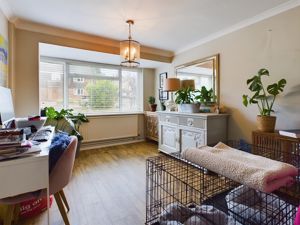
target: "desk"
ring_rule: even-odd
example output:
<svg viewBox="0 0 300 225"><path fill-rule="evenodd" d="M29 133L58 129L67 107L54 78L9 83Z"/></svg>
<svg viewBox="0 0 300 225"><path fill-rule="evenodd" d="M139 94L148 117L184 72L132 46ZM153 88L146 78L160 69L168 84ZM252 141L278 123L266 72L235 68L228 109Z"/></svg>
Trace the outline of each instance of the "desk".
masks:
<svg viewBox="0 0 300 225"><path fill-rule="evenodd" d="M47 189L47 193L48 217L48 224L50 224L49 221L49 149L54 131L54 126L52 129L52 135L47 142L42 143L39 145L41 148L41 152L33 156L26 157L20 158L4 161L0 161L0 180L1 184L0 195L0 199L17 195L42 189Z"/></svg>

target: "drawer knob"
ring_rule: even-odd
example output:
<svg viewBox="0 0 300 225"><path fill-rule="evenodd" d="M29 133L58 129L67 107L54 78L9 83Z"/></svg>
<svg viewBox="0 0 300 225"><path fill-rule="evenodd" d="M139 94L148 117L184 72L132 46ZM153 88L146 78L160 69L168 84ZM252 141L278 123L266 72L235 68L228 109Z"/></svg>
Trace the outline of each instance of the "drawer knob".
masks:
<svg viewBox="0 0 300 225"><path fill-rule="evenodd" d="M187 125L189 126L193 126L193 119L192 118L188 118L187 121Z"/></svg>

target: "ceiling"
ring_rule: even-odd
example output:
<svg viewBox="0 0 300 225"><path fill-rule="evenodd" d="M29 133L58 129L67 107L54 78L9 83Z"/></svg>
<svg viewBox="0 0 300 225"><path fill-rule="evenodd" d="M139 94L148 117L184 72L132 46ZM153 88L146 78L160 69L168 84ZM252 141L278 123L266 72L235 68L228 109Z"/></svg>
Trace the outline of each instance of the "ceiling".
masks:
<svg viewBox="0 0 300 225"><path fill-rule="evenodd" d="M121 60L119 55L111 54L100 52L93 51L80 49L61 46L43 43L39 43L39 54L42 56L54 57L59 58L75 60L91 62L102 63L107 64L120 65ZM138 67L145 68L157 68L167 64L169 63L165 63L156 61L141 59L140 62L140 66Z"/></svg>
<svg viewBox="0 0 300 225"><path fill-rule="evenodd" d="M20 18L59 27L119 40L127 39L127 24L124 22L128 19L135 19L135 24L133 30L133 38L145 45L171 51L178 52L182 51L216 34L225 33L235 26L240 25L244 22L248 22L252 19L262 18L269 13L276 11L281 8L287 8L288 4L299 4L299 0L63 0L0 0L3 4L2 9L11 19Z"/></svg>

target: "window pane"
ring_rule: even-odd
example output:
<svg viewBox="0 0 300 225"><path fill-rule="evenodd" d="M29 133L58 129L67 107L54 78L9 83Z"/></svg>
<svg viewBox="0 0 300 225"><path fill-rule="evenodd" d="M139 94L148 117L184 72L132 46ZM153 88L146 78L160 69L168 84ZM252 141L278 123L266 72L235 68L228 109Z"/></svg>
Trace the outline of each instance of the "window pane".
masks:
<svg viewBox="0 0 300 225"><path fill-rule="evenodd" d="M41 58L40 75L40 91L41 107L53 106L57 109L61 109L64 105L67 108L74 109L75 112L80 112L88 114L98 114L108 112L134 112L142 110L142 77L141 70L137 69L129 69L118 66L114 66L96 63L87 63L73 60L71 61L46 57L48 58ZM64 85L64 79L67 83ZM63 74L65 70L67 74ZM64 100L64 92L66 96Z"/></svg>
<svg viewBox="0 0 300 225"><path fill-rule="evenodd" d="M119 102L119 71L116 69L108 69L90 65L86 66L78 65L70 65L70 73L68 79L68 107L73 109L77 112L81 112L85 113L94 114L104 112L113 112L120 111Z"/></svg>
<svg viewBox="0 0 300 225"><path fill-rule="evenodd" d="M78 65L73 64L69 65L69 73L73 75L82 75L92 77L97 77L101 76L103 77L118 78L119 76L118 70L117 69L103 68L96 65L98 64L92 65Z"/></svg>
<svg viewBox="0 0 300 225"><path fill-rule="evenodd" d="M141 75L136 71L124 70L123 68L122 73L122 111L139 111L141 110L140 97L141 97L139 85L139 79Z"/></svg>
<svg viewBox="0 0 300 225"><path fill-rule="evenodd" d="M61 63L43 62L44 61L40 62L40 71L39 86L40 100L41 106L42 108L52 106L58 109L62 109L63 107L63 102L64 70L64 64Z"/></svg>
<svg viewBox="0 0 300 225"><path fill-rule="evenodd" d="M213 88L212 77L212 76L197 74L190 74L178 73L176 77L182 80L186 80L186 79L190 80L194 80L195 81L195 85L196 89L201 89L202 86L204 86L208 89L209 89Z"/></svg>

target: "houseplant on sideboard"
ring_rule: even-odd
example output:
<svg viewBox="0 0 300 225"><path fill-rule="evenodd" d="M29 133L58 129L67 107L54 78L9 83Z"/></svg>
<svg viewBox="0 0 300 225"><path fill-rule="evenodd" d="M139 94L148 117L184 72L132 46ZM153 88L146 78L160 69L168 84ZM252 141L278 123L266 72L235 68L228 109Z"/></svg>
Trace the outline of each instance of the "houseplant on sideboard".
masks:
<svg viewBox="0 0 300 225"><path fill-rule="evenodd" d="M272 112L274 112L273 107L276 98L283 90L287 82L284 78L275 83L268 85L266 90L262 82L262 76L269 76L269 71L263 68L258 71L257 75L255 75L251 78L247 80L247 83L249 90L254 93L251 97L247 95L243 95L243 103L246 107L250 104L256 104L259 109L260 115L257 116L258 130L265 132L274 132L276 121L276 117L271 115Z"/></svg>
<svg viewBox="0 0 300 225"><path fill-rule="evenodd" d="M194 90L191 88L189 87L178 90L175 94L176 98L174 103L178 104L178 110L179 112L190 113L195 113L199 112L199 104L194 102L195 94Z"/></svg>
<svg viewBox="0 0 300 225"><path fill-rule="evenodd" d="M209 91L205 86L202 86L200 90L196 90L195 93L199 93L198 95L196 94L195 99L199 101L201 105L200 106L200 111L203 112L211 112L211 107L215 105L216 103L216 97L214 93L212 87Z"/></svg>
<svg viewBox="0 0 300 225"><path fill-rule="evenodd" d="M155 112L157 108L157 104L155 104L155 97L151 96L149 96L148 101L150 108L152 112Z"/></svg>

